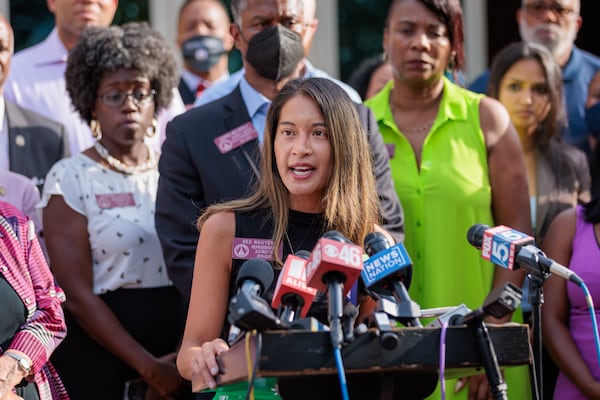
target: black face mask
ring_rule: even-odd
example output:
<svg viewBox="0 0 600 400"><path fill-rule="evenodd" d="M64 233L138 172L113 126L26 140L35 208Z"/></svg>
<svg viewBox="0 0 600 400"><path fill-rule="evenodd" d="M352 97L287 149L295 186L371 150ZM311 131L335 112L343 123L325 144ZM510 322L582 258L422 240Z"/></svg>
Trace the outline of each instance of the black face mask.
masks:
<svg viewBox="0 0 600 400"><path fill-rule="evenodd" d="M246 59L261 76L272 81L278 81L291 75L296 69L299 63L304 57L304 50L301 38L298 34L280 25L275 25L256 34L249 40L246 55Z"/></svg>
<svg viewBox="0 0 600 400"><path fill-rule="evenodd" d="M198 35L185 40L181 46L183 58L191 67L194 71L203 72L208 72L219 60L222 55L226 53L223 42L220 38L212 36Z"/></svg>

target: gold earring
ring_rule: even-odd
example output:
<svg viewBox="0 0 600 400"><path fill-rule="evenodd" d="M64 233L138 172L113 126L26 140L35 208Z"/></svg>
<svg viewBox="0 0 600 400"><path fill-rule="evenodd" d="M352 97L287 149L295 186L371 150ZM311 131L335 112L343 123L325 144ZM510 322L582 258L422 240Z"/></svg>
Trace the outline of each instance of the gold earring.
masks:
<svg viewBox="0 0 600 400"><path fill-rule="evenodd" d="M149 138L151 138L155 136L157 132L158 128L158 122L156 118L153 118L151 127L147 130L146 135Z"/></svg>
<svg viewBox="0 0 600 400"><path fill-rule="evenodd" d="M90 128L92 132L93 137L97 139L100 139L102 135L101 128L99 123L96 119L92 119L90 122Z"/></svg>

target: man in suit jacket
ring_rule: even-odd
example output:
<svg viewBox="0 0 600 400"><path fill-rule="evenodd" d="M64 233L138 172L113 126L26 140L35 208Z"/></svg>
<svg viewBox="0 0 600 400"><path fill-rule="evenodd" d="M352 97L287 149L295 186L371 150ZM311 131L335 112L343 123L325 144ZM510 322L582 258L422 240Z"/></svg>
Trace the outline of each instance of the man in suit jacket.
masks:
<svg viewBox="0 0 600 400"><path fill-rule="evenodd" d="M0 124L0 168L7 169L31 178L41 191L46 174L54 163L67 155L68 144L63 126L37 113L26 109L6 100L1 96L0 101L0 116L2 120ZM0 94L3 94L4 84L9 73L13 51L14 41L13 31L7 20L0 14Z"/></svg>
<svg viewBox="0 0 600 400"><path fill-rule="evenodd" d="M6 101L5 106L6 119L8 127L9 146L8 148L9 170L24 175L32 179L41 191L46 175L54 163L68 155L68 143L64 129L62 125L32 111L25 109L10 102Z"/></svg>
<svg viewBox="0 0 600 400"><path fill-rule="evenodd" d="M228 54L233 46L233 39L229 32L230 19L225 7L220 0L188 0L180 7L178 22L177 44L181 51L183 60L183 67L178 89L182 99L187 108L193 104L197 96L201 95L203 90L215 83L228 78L229 74L228 67Z"/></svg>
<svg viewBox="0 0 600 400"><path fill-rule="evenodd" d="M156 206L156 227L163 249L170 278L182 293L188 298L190 294L195 250L199 234L195 226L196 219L207 206L217 202L239 198L248 193L259 174L259 144L262 140L265 115L270 101L287 81L299 76L304 53L301 43L286 43L286 47L299 49L292 72L277 80L267 77L260 67L248 62L246 55L253 35L263 34L273 27L285 26L302 32L302 2L295 0L279 0L261 1L261 7L257 7L258 0L232 0L232 8L235 21L231 28L236 44L243 56L246 73L235 90L228 95L204 106L192 109L172 121L167 127L167 138L163 145L159 166L160 175ZM385 227L398 240L403 239L403 216L401 206L392 182L386 149L370 111L361 105L357 105L360 117L368 133L374 159L376 177ZM267 21L258 29L251 21Z"/></svg>

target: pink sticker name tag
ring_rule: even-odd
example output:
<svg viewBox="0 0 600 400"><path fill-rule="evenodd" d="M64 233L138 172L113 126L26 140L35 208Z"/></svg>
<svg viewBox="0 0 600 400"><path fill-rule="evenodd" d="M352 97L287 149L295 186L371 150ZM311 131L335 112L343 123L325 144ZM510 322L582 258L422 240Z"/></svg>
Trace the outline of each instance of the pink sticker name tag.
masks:
<svg viewBox="0 0 600 400"><path fill-rule="evenodd" d="M258 137L258 133L250 121L216 138L214 142L222 155L230 151L237 148L246 143Z"/></svg>
<svg viewBox="0 0 600 400"><path fill-rule="evenodd" d="M387 143L385 144L389 159L393 159L395 155L395 149L396 145L394 144L387 144Z"/></svg>
<svg viewBox="0 0 600 400"><path fill-rule="evenodd" d="M96 194L95 196L97 205L103 209L108 209L122 207L127 207L136 206L135 201L133 193L111 193L109 194Z"/></svg>
<svg viewBox="0 0 600 400"><path fill-rule="evenodd" d="M232 259L263 259L273 261L273 255L274 245L272 239L252 238L237 238L233 238ZM283 250L280 245L279 254L279 258L283 258Z"/></svg>

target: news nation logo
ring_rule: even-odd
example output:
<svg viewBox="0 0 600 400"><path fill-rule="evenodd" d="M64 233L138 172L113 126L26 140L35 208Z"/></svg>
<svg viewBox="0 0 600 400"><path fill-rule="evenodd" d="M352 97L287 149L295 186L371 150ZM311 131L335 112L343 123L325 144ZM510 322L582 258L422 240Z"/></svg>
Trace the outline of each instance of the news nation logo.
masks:
<svg viewBox="0 0 600 400"><path fill-rule="evenodd" d="M364 262L364 267L361 276L363 281L367 287L378 281L403 269L410 266L412 263L404 246L400 242L399 244L379 252L374 255Z"/></svg>
<svg viewBox="0 0 600 400"><path fill-rule="evenodd" d="M514 265L514 260L519 247L533 243L532 237L506 226L501 225L496 227L488 229L484 232L482 244L482 258L487 260L501 267L509 269L513 269Z"/></svg>

